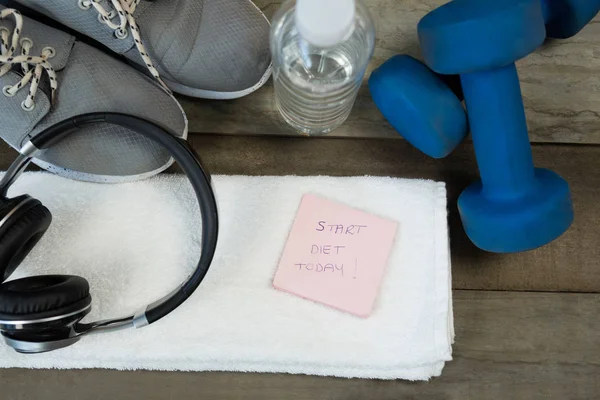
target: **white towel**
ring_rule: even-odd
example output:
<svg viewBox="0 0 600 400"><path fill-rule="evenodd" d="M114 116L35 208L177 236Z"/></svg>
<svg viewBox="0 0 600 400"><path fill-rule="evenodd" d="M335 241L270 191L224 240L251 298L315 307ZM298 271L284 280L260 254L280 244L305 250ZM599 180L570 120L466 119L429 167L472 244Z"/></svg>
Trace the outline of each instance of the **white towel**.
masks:
<svg viewBox="0 0 600 400"><path fill-rule="evenodd" d="M169 316L148 327L87 336L72 347L37 355L21 355L0 343L0 367L87 368L280 372L351 377L421 380L440 375L445 362L451 359L451 345L454 339L451 296L445 184L431 181L368 177L273 177L215 176L214 180L219 204L221 231L217 254L205 281L187 302ZM85 321L128 315L171 291L193 270L199 252L199 214L193 193L185 177L164 175L141 182L116 185L93 184L71 181L45 173L27 173L19 179L9 194L27 193L41 200L53 213L54 219L48 233L11 278L48 273L83 275L90 283L94 309ZM303 193L314 193L399 222L399 230L371 317L364 319L273 289L272 280Z"/></svg>

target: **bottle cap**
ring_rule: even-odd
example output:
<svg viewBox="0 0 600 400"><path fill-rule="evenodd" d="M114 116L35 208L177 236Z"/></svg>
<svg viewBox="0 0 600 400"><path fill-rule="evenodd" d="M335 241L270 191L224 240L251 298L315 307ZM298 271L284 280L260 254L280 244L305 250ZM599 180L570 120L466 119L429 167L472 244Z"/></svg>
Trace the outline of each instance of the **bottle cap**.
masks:
<svg viewBox="0 0 600 400"><path fill-rule="evenodd" d="M298 0L296 7L296 26L301 36L311 44L322 47L331 47L343 41L353 32L355 25L356 7L355 0Z"/></svg>

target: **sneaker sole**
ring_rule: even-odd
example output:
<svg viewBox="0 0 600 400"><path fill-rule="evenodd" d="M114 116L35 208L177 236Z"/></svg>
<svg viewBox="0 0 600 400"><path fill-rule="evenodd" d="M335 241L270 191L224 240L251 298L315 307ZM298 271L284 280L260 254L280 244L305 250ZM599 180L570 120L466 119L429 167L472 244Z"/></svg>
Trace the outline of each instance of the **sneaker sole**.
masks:
<svg viewBox="0 0 600 400"><path fill-rule="evenodd" d="M171 158L167 164L153 171L147 172L142 174L118 176L104 175L91 174L67 169L63 167L59 167L45 161L33 158L32 163L45 170L54 174L73 180L97 183L115 183L113 184L132 182L147 179L159 174L169 168L175 161Z"/></svg>
<svg viewBox="0 0 600 400"><path fill-rule="evenodd" d="M240 91L230 92L222 92L199 89L188 87L161 77L161 78L170 89L179 94L191 97L213 100L227 100L238 99L254 92L263 86L267 82L271 75L272 71L272 63L271 63L258 83L252 87Z"/></svg>

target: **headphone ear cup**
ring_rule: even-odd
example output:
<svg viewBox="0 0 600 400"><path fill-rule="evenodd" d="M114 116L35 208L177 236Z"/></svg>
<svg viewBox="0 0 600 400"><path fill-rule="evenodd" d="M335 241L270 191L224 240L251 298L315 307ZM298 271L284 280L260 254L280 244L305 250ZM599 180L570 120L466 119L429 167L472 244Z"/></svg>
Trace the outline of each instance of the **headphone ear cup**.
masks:
<svg viewBox="0 0 600 400"><path fill-rule="evenodd" d="M89 284L84 278L68 275L43 275L18 279L6 282L0 285L0 320L8 321L27 320L37 320L68 315L86 309L91 303L91 297L89 293Z"/></svg>
<svg viewBox="0 0 600 400"><path fill-rule="evenodd" d="M15 212L7 218L0 227L0 283L8 278L39 241L50 226L52 219L51 212L37 200L31 199L28 203L17 209L15 207Z"/></svg>

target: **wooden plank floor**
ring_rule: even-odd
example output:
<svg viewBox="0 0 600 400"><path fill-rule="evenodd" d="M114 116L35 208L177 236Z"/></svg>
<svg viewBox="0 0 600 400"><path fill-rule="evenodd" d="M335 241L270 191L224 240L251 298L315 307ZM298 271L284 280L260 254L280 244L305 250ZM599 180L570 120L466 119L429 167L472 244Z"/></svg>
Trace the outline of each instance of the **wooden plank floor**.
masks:
<svg viewBox="0 0 600 400"><path fill-rule="evenodd" d="M600 143L600 20L600 15L575 37L567 40L550 40L534 53L517 63L520 75L531 140L537 142ZM278 134L297 135L281 120L274 103L272 84L270 80L265 87L250 96L234 101L206 101L181 97L181 101L190 118L190 129L195 132L238 134ZM364 0L376 21L377 36L375 53L367 71L367 78L371 71L395 54L409 54L421 59L416 32L417 23L426 13L442 4L448 0ZM344 125L329 135L334 136L398 138L398 134L385 120L374 105L367 87L363 85L352 114ZM281 0L254 0L270 19L280 4Z"/></svg>
<svg viewBox="0 0 600 400"><path fill-rule="evenodd" d="M537 144L533 148L536 165L554 169L570 182L577 218L569 231L554 243L534 251L511 255L494 255L477 250L464 235L456 208L456 199L462 190L478 176L471 145L465 144L446 160L430 160L404 142L378 112L365 85L361 89L353 112L345 125L328 137L320 139L298 138L281 120L274 104L272 82L252 95L233 101L206 101L180 97L190 119L190 131L202 134L189 138L213 173L263 175L373 175L446 180L449 196L456 337L454 360L446 364L442 376L426 383L348 379L281 374L126 372L106 370L73 371L0 369L0 399L159 399L201 398L221 400L246 399L314 399L375 400L418 399L463 400L474 399L599 399L600 395L600 241L600 149L600 142L600 20L599 16L576 37L563 41L551 41L518 63L531 138ZM377 23L377 48L366 75L394 54L406 53L420 58L415 27L421 17L447 0L365 0ZM271 18L281 0L254 0ZM0 143L0 169L6 169L15 153ZM366 137L371 139L338 139L334 137Z"/></svg>
<svg viewBox="0 0 600 400"><path fill-rule="evenodd" d="M148 371L126 372L98 370L65 371L8 369L0 371L0 399L130 399L201 398L221 400L238 399L357 399L389 400L418 398L439 399L598 399L600 392L600 318L600 250L600 227L598 223L600 212L600 146L540 144L532 146L537 165L555 169L570 182L577 215L576 221L568 233L550 245L535 251L512 255L493 255L476 250L465 237L456 214L455 198L477 175L472 149L469 144L462 145L452 156L443 160L430 160L401 140L377 139L323 139L197 135L189 139L203 157L210 171L215 174L284 175L379 175L444 180L448 184L451 229L456 340L453 360L447 364L441 376L426 383L348 379L274 374L152 372ZM0 144L0 169L6 169L15 152Z"/></svg>
<svg viewBox="0 0 600 400"><path fill-rule="evenodd" d="M112 399L194 399L227 400L241 399L270 400L372 400L427 399L451 400L510 399L544 400L597 399L600 392L600 361L599 357L600 337L597 333L600 329L600 294L519 293L504 292L454 291L456 338L453 361L447 364L441 377L425 382L363 380L276 374L153 372L146 371L126 372L99 370L66 371L46 370L0 370L0 397L7 400Z"/></svg>

